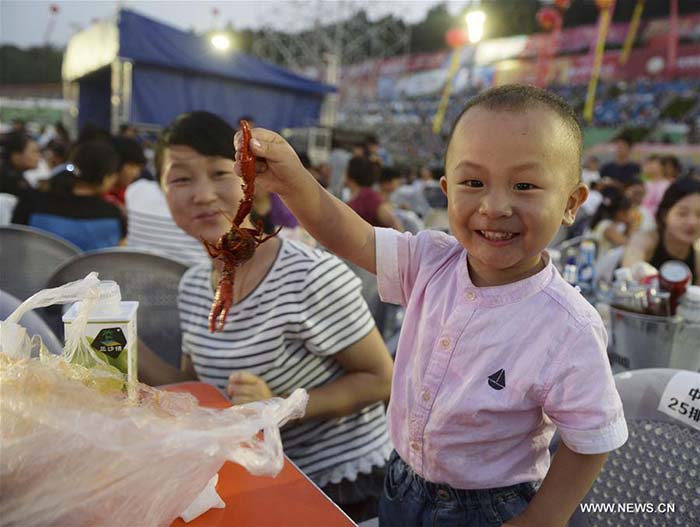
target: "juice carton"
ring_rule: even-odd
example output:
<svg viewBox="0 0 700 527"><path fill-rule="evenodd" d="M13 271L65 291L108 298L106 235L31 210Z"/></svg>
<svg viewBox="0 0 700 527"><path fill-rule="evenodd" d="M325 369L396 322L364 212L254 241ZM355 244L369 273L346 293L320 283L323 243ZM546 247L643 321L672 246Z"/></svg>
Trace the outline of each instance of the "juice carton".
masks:
<svg viewBox="0 0 700 527"><path fill-rule="evenodd" d="M84 335L94 354L108 364L113 366L126 375L129 386L135 386L137 379L137 311L139 303L135 301L121 301L121 293L117 283L110 281L102 281L100 285L100 297L91 309L85 330ZM72 324L75 322L81 303L76 301L63 316L65 334L68 335Z"/></svg>

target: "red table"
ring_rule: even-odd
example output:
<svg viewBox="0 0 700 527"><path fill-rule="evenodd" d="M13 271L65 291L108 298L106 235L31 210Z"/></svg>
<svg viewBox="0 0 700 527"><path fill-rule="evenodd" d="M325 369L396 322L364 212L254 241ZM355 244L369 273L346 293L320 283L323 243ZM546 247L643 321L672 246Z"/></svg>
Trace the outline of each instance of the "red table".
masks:
<svg viewBox="0 0 700 527"><path fill-rule="evenodd" d="M293 464L285 458L284 468L276 478L252 476L239 465L226 462L219 472L219 479L216 489L226 504L225 509L212 509L188 524L178 518L170 527L212 527L216 526L227 527L351 527L356 525ZM189 382L167 386L163 388L172 391L182 391L190 393L196 397L202 406L224 408L230 406L229 401L214 387L204 383Z"/></svg>

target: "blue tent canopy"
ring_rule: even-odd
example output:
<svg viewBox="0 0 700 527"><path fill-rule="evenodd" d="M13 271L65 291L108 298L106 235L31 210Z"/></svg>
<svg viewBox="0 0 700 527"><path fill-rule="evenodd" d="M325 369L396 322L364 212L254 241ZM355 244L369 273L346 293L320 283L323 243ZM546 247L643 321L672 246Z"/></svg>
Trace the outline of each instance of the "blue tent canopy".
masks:
<svg viewBox="0 0 700 527"><path fill-rule="evenodd" d="M221 52L212 48L206 38L176 29L128 10L120 10L116 27L102 27L103 34L113 32L113 50L94 50L95 41L108 42L104 34L100 36L75 38L69 45L64 62L64 78L79 81L79 123L89 120L106 127L110 126L112 96L128 101L122 120L163 127L185 111L207 110L218 114L233 124L241 115L249 115L261 126L273 129L307 126L317 123L323 98L328 93L335 91L334 87L313 81L241 52ZM115 83L113 67L116 63L129 62L128 75ZM87 56L96 67L84 72ZM115 94L111 88L115 85L122 86L121 93Z"/></svg>

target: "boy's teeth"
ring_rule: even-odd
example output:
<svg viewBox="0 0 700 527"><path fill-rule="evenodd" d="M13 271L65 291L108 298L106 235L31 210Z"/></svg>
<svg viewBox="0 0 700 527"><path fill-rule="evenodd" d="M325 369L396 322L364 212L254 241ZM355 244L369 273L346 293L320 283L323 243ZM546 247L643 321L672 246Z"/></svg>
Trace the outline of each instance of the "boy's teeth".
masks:
<svg viewBox="0 0 700 527"><path fill-rule="evenodd" d="M515 235L509 232L487 231L481 231L484 237L491 240L497 240L499 241L511 239Z"/></svg>

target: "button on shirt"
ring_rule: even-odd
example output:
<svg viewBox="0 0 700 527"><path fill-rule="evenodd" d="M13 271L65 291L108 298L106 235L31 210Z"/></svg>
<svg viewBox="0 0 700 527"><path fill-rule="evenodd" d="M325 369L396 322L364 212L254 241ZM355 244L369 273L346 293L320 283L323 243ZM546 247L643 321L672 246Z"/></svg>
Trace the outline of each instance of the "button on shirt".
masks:
<svg viewBox="0 0 700 527"><path fill-rule="evenodd" d="M602 453L616 449L627 440L627 428L606 355L607 337L601 319L593 307L572 287L563 280L550 261L541 272L519 282L493 287L475 287L469 276L466 251L455 238L439 232L423 231L416 235L376 227L377 273L381 300L407 307L397 350L389 415L390 436L399 455L424 479L462 489L484 489L543 479L549 467L548 446L557 427L565 444L574 451L586 454Z"/></svg>

